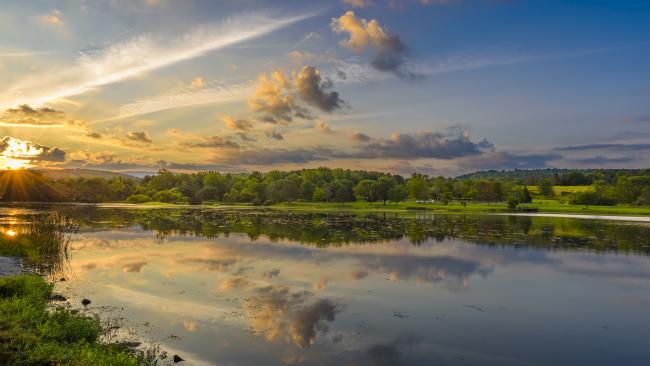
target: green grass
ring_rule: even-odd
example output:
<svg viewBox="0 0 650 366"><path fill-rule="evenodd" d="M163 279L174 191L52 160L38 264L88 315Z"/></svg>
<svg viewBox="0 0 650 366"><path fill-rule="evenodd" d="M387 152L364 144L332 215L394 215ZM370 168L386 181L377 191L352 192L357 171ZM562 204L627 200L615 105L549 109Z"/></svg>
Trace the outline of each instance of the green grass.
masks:
<svg viewBox="0 0 650 366"><path fill-rule="evenodd" d="M441 203L426 203L420 204L412 201L402 202L397 204L391 203L384 205L380 202L369 203L369 202L358 201L345 203L308 202L279 203L269 206L258 206L286 210L313 211L327 212L348 211L370 212L375 211L395 211L400 212L425 210L430 212L451 213L512 212L504 202L494 203L469 202L465 205L455 202L445 205ZM630 206L626 205L608 206L590 206L574 205L555 199L535 199L532 204L524 205L524 207L537 207L541 213L561 213L594 214L635 215L650 215L650 207ZM244 208L258 207L247 204L237 205L231 204L225 205L217 204L218 207L239 207Z"/></svg>
<svg viewBox="0 0 650 366"><path fill-rule="evenodd" d="M37 275L19 275L0 279L0 364L15 365L103 365L119 366L124 365L150 365L155 364L154 358L119 345L101 343L99 339L103 329L98 318L81 314L74 314L63 307L48 311L47 303L53 286Z"/></svg>

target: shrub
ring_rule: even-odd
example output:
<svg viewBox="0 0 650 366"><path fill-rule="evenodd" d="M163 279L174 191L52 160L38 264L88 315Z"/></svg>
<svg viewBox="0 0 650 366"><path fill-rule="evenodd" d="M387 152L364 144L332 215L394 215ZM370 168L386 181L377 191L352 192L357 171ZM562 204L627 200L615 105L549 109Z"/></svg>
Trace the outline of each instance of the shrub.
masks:
<svg viewBox="0 0 650 366"><path fill-rule="evenodd" d="M152 198L147 195L143 194L133 194L127 198L125 202L127 203L136 204L140 204L149 202L153 201Z"/></svg>

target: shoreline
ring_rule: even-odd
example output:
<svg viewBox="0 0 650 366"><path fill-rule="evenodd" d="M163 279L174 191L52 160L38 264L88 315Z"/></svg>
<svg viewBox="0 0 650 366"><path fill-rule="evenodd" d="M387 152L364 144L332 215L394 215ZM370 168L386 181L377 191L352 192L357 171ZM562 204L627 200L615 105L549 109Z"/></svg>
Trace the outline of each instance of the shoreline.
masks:
<svg viewBox="0 0 650 366"><path fill-rule="evenodd" d="M316 202L306 202L278 203L271 205L253 205L249 203L220 203L195 205L154 202L139 204L134 204L119 202L95 203L63 202L18 202L6 203L0 207L26 207L38 205L57 206L83 206L107 208L146 209L176 209L180 208L195 209L264 209L289 211L322 212L326 213L335 212L387 212L457 214L488 214L522 216L555 217L567 217L588 218L588 216L595 216L607 218L626 217L628 221L639 221L646 222L646 218L650 221L650 207L644 206L587 206L564 204L545 201L524 205L523 208L533 208L539 211L531 212L514 211L508 208L505 203L469 203L465 205L453 203L447 205L435 203L416 203L412 201L384 204L357 201L344 203Z"/></svg>

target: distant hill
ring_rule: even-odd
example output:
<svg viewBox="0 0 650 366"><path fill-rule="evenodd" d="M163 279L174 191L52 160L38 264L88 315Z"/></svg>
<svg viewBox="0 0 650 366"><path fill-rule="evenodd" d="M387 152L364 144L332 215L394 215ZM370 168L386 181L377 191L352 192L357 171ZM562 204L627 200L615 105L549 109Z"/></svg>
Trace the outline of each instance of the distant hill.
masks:
<svg viewBox="0 0 650 366"><path fill-rule="evenodd" d="M84 169L76 168L74 169L30 169L33 171L41 174L50 180L56 180L68 178L86 177L95 178L111 178L115 177L134 178L138 178L132 175L116 172L98 170L88 169Z"/></svg>
<svg viewBox="0 0 650 366"><path fill-rule="evenodd" d="M516 170L500 170L479 171L458 176L457 179L519 179L523 180L530 177L543 178L549 178L554 176L555 174L562 175L575 172L586 174L593 173L605 173L610 174L627 173L630 175L646 175L650 174L650 169L564 169L548 168L546 169Z"/></svg>

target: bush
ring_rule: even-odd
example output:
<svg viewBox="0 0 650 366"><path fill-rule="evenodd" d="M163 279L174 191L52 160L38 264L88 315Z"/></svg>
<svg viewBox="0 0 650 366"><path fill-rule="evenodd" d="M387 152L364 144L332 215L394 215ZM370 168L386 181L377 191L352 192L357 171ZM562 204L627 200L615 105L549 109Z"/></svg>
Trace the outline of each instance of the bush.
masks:
<svg viewBox="0 0 650 366"><path fill-rule="evenodd" d="M572 204L585 205L615 205L616 203L613 199L605 197L601 192L597 191L587 191L583 192L578 192L573 195L570 201Z"/></svg>
<svg viewBox="0 0 650 366"><path fill-rule="evenodd" d="M133 194L127 198L125 202L127 203L134 204L140 204L149 202L153 201L152 198L147 195L143 194Z"/></svg>

